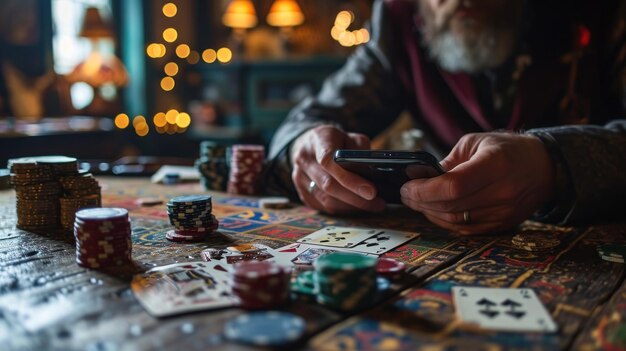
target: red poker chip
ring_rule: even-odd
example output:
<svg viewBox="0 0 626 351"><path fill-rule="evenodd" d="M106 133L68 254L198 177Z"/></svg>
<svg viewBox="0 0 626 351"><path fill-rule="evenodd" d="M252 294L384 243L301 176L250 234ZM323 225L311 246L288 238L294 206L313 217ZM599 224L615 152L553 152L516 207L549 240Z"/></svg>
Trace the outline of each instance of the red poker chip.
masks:
<svg viewBox="0 0 626 351"><path fill-rule="evenodd" d="M166 233L166 238L171 241L178 242L197 242L204 241L205 236L204 234L200 235L195 234L193 235L183 234L179 234L179 231L175 230L171 230Z"/></svg>
<svg viewBox="0 0 626 351"><path fill-rule="evenodd" d="M389 258L379 258L376 266L376 270L378 274L389 277L393 277L397 276L405 271L407 267L405 263Z"/></svg>

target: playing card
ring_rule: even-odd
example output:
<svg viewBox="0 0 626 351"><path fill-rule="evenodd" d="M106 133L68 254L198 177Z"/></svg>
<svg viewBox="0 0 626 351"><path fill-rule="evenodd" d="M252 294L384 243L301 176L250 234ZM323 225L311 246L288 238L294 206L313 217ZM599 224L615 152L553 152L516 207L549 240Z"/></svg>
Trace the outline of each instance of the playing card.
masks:
<svg viewBox="0 0 626 351"><path fill-rule="evenodd" d="M299 243L307 244L346 248L352 247L364 240L376 234L382 230L377 229L367 228L343 227L329 226L308 235L298 240Z"/></svg>
<svg viewBox="0 0 626 351"><path fill-rule="evenodd" d="M133 293L145 309L151 314L157 317L165 316L188 312L234 306L239 304L238 298L233 295L230 290L227 273L216 269L213 264L206 262L189 262L157 267L134 277L131 286Z"/></svg>
<svg viewBox="0 0 626 351"><path fill-rule="evenodd" d="M286 266L290 266L294 265L298 266L311 266L315 259L323 254L334 252L353 252L353 250L349 249L330 247L311 245L298 243L294 243L277 249L273 252L274 256L273 261Z"/></svg>
<svg viewBox="0 0 626 351"><path fill-rule="evenodd" d="M457 315L463 322L475 324L484 329L520 332L555 332L558 328L532 289L483 288L473 287L452 287L453 295Z"/></svg>
<svg viewBox="0 0 626 351"><path fill-rule="evenodd" d="M201 254L202 259L207 262L212 262L218 265L218 269L225 271L231 271L231 265L239 262L256 260L257 261L262 261L272 259L275 254L273 249L265 245L253 243L255 244L243 244L222 249L209 248L202 251Z"/></svg>
<svg viewBox="0 0 626 351"><path fill-rule="evenodd" d="M378 229L374 235L366 239L351 247L350 249L354 251L379 255L389 251L418 236L418 233L396 231L385 229Z"/></svg>

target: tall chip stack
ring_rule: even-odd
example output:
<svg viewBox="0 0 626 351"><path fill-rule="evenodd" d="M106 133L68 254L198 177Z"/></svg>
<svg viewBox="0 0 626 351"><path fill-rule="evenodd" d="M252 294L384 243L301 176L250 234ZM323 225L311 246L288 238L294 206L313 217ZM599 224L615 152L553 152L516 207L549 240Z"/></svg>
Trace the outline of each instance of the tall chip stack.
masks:
<svg viewBox="0 0 626 351"><path fill-rule="evenodd" d="M90 207L99 207L101 203L100 187L95 179L89 174L80 174L77 165L77 160L71 157L61 156L39 156L11 159L8 163L11 175L11 181L16 191L17 227L21 229L36 232L55 230L60 227L71 232L74 221L74 214L78 209Z"/></svg>
<svg viewBox="0 0 626 351"><path fill-rule="evenodd" d="M230 153L230 172L227 190L229 194L250 195L254 195L258 193L259 181L263 168L265 153L265 148L261 145L249 145L240 144L231 146Z"/></svg>
<svg viewBox="0 0 626 351"><path fill-rule="evenodd" d="M72 230L75 218L75 214L79 209L88 208L101 207L101 189L96 179L89 173L82 173L78 174L66 175L58 178L63 190L63 195L60 199L60 220L62 228L68 230Z"/></svg>
<svg viewBox="0 0 626 351"><path fill-rule="evenodd" d="M217 230L219 223L217 219L212 213L212 200L211 196L205 195L187 195L173 198L167 203L167 212L171 223L176 229L166 232L166 238L171 241L186 242L196 242L204 240L205 236Z"/></svg>
<svg viewBox="0 0 626 351"><path fill-rule="evenodd" d="M113 266L119 266L128 265L132 262L131 255L132 251L131 232L131 227L127 209L120 208L92 208L78 211L75 216L74 233L76 241L76 261L79 265L87 268L98 269L109 268Z"/></svg>
<svg viewBox="0 0 626 351"><path fill-rule="evenodd" d="M61 176L78 173L77 159L63 156L41 156L12 159L7 163L11 173L11 180L16 192L17 228L37 232L58 229L60 222L59 199L62 194L62 188L57 179Z"/></svg>
<svg viewBox="0 0 626 351"><path fill-rule="evenodd" d="M346 311L353 311L371 306L377 299L379 290L376 271L377 261L376 257L356 253L342 252L333 252L321 256L314 261L314 265L316 273L315 286L318 303L337 310Z"/></svg>
<svg viewBox="0 0 626 351"><path fill-rule="evenodd" d="M227 147L211 141L203 141L200 145L200 158L195 161L195 166L199 171L201 178L201 182L204 186L206 190L226 191L229 174L228 165L226 154Z"/></svg>

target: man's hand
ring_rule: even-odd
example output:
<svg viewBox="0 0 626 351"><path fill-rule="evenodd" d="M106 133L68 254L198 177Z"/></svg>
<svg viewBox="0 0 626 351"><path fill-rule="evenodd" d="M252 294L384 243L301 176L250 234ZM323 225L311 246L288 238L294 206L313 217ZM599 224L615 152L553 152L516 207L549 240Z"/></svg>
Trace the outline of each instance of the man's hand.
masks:
<svg viewBox="0 0 626 351"><path fill-rule="evenodd" d="M376 189L372 183L355 174L351 173L335 163L333 157L335 151L340 148L353 149L370 149L370 141L364 134L346 133L333 126L320 126L306 132L296 139L292 146L290 155L293 165L292 180L298 192L300 198L307 206L332 214L339 214L360 211L379 212L385 209L385 201L376 197ZM311 181L315 182L315 187L310 187Z"/></svg>
<svg viewBox="0 0 626 351"><path fill-rule="evenodd" d="M448 172L435 178L410 180L401 189L402 202L411 208L421 212L432 222L444 228L464 234L484 233L509 229L525 220L553 196L554 166L542 142L534 136L500 133L465 134L441 164Z"/></svg>

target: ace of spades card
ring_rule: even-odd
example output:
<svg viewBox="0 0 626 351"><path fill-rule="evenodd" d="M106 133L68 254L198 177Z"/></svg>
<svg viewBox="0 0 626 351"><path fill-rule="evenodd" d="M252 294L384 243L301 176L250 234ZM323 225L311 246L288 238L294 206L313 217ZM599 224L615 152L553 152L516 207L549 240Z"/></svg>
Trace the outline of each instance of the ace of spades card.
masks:
<svg viewBox="0 0 626 351"><path fill-rule="evenodd" d="M362 241L376 234L383 230L368 228L342 227L329 226L312 233L298 240L299 243L311 245L318 245L345 248L353 247Z"/></svg>
<svg viewBox="0 0 626 351"><path fill-rule="evenodd" d="M456 311L459 319L463 322L477 325L483 329L517 332L555 332L558 328L532 289L487 288L473 287L453 287L452 290Z"/></svg>

